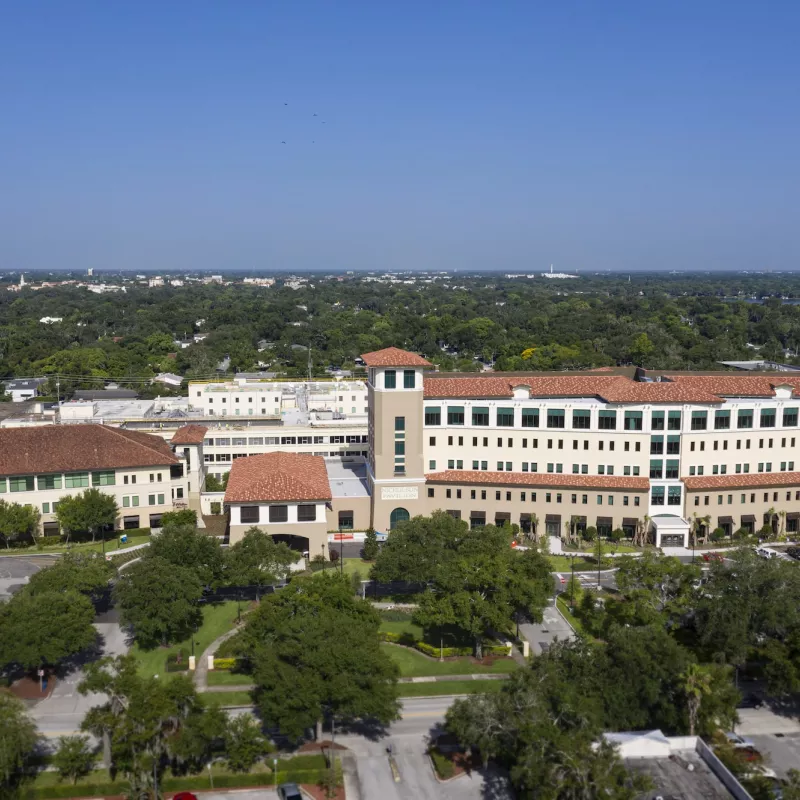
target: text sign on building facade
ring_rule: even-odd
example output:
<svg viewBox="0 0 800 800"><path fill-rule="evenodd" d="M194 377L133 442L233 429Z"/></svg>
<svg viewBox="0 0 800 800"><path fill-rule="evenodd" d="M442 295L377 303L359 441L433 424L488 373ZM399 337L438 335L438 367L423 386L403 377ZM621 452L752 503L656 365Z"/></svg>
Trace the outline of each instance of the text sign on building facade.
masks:
<svg viewBox="0 0 800 800"><path fill-rule="evenodd" d="M381 500L418 500L418 487L414 486L399 487L390 486L386 487L381 487Z"/></svg>

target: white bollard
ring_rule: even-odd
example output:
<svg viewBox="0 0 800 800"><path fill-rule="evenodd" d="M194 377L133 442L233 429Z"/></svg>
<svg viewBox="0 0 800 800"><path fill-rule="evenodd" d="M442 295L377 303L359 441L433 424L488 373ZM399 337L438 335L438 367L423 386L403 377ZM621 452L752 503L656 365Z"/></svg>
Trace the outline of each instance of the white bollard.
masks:
<svg viewBox="0 0 800 800"><path fill-rule="evenodd" d="M196 658L194 655L190 655L192 656L189 656L189 671L194 671L196 668Z"/></svg>
<svg viewBox="0 0 800 800"><path fill-rule="evenodd" d="M529 654L530 648L530 644L527 640L523 640L522 643L522 653L525 658L528 658L530 653Z"/></svg>
<svg viewBox="0 0 800 800"><path fill-rule="evenodd" d="M208 670L213 671L214 669L214 655L210 655L206 658L208 658Z"/></svg>

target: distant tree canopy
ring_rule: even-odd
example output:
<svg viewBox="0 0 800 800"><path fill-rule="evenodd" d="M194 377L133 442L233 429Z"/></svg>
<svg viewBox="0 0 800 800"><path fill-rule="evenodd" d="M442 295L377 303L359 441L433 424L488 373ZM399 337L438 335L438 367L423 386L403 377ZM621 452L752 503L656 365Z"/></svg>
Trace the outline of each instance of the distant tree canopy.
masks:
<svg viewBox="0 0 800 800"><path fill-rule="evenodd" d="M0 294L0 376L59 373L61 395L76 388L96 386L97 378L148 379L165 370L191 377L211 377L224 356L230 357L229 371L251 370L260 364L294 377L307 374L309 355L314 372L321 375L327 366L352 367L359 354L393 344L421 352L443 370L478 370L487 361L504 370L576 369L634 363L650 368L679 369L715 367L717 361L763 357L800 363L794 354L800 345L800 307L780 301L779 297L800 297L800 277L727 274L678 275L644 273L631 276L584 276L571 281L510 280L500 275L461 275L418 285L378 284L354 275L340 282L319 278L294 291L280 281L269 290L245 285L191 285L154 289L129 285L126 292L97 295L75 285ZM208 337L183 350L173 342L201 331ZM38 321L44 315L63 317L63 322L47 325ZM151 392L153 388L132 382L139 390Z"/></svg>

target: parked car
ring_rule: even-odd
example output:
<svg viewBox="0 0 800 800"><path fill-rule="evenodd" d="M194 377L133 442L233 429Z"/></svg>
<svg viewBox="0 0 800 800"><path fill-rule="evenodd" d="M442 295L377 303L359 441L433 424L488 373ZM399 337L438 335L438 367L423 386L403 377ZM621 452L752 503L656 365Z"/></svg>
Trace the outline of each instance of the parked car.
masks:
<svg viewBox="0 0 800 800"><path fill-rule="evenodd" d="M786 553L792 558L796 560L800 560L800 547L793 546L786 549Z"/></svg>
<svg viewBox="0 0 800 800"><path fill-rule="evenodd" d="M279 786L277 791L280 800L303 800L302 794L298 785L294 783L287 783Z"/></svg>
<svg viewBox="0 0 800 800"><path fill-rule="evenodd" d="M376 539L379 543L387 541L389 536L388 533L384 532L376 532Z"/></svg>
<svg viewBox="0 0 800 800"><path fill-rule="evenodd" d="M704 553L702 557L704 562L723 562L724 558L722 554L714 552L709 553Z"/></svg>
<svg viewBox="0 0 800 800"><path fill-rule="evenodd" d="M728 732L724 734L727 740L736 748L746 747L749 748L755 748L753 741L748 738L734 732Z"/></svg>

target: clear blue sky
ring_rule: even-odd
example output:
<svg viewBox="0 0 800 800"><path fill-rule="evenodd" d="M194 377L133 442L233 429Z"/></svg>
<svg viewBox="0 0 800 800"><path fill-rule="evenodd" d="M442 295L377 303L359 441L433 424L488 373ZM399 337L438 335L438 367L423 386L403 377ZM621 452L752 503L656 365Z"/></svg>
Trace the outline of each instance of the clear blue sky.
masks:
<svg viewBox="0 0 800 800"><path fill-rule="evenodd" d="M800 2L611 1L580 2L417 0L229 2L125 0L5 1L0 9L0 268L217 269L540 269L553 262L561 269L800 268Z"/></svg>

